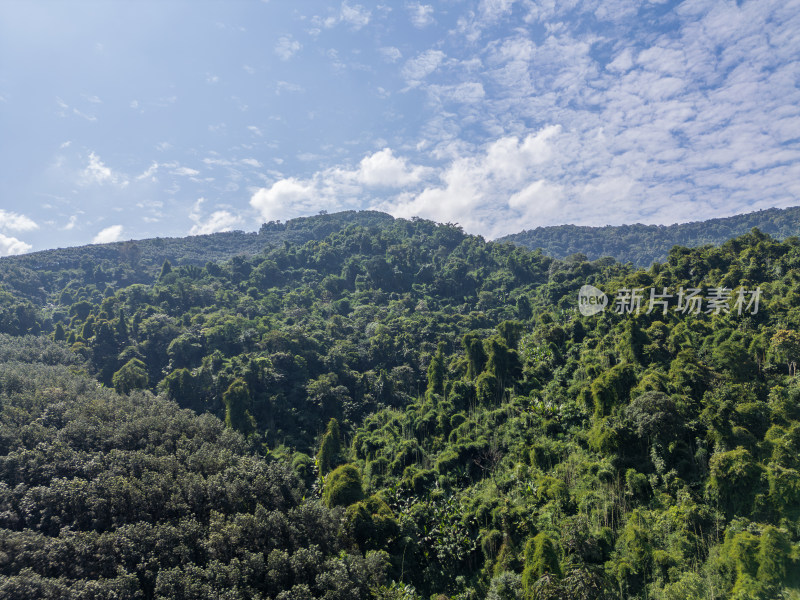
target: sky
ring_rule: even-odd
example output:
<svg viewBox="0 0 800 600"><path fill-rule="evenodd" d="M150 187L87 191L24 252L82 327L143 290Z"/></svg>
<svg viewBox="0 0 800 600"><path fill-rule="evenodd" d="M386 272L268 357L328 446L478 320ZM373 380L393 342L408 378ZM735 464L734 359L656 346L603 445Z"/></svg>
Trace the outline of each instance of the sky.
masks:
<svg viewBox="0 0 800 600"><path fill-rule="evenodd" d="M800 204L800 0L448 0L373 2L305 0L0 0L0 256L91 243L257 229L263 222L352 209L371 209L453 223L489 239L541 225L671 224Z"/></svg>

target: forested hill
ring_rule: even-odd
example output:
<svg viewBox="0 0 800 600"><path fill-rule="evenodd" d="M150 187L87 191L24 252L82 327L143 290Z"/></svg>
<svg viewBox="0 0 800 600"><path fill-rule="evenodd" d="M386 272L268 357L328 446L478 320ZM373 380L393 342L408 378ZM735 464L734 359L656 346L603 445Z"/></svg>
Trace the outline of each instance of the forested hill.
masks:
<svg viewBox="0 0 800 600"><path fill-rule="evenodd" d="M160 271L165 259L176 265L193 265L202 267L207 262L217 262L229 260L235 256L252 256L283 243L301 244L314 239L320 239L349 225L380 226L394 221L390 215L375 211L344 211L336 213L292 219L284 223L272 222L263 224L258 232L248 233L236 231L176 238L157 238L47 250L23 255L0 258L0 281L6 289L23 295L32 300L42 300L54 291L62 289L72 278L88 278L99 284L113 281L125 285L148 282Z"/></svg>
<svg viewBox="0 0 800 600"><path fill-rule="evenodd" d="M648 267L654 262L664 262L672 246L697 247L709 244L718 245L734 237L745 234L754 227L778 239L800 235L800 206L784 209L771 209L729 217L666 226L637 224L617 226L593 227L566 225L541 227L506 236L497 240L501 242L508 241L519 244L531 249L541 248L545 254L561 259L579 252L591 260L610 255L620 262L632 262L635 266Z"/></svg>
<svg viewBox="0 0 800 600"><path fill-rule="evenodd" d="M800 238L774 239L756 229L715 247L671 249L666 260L646 270L608 260L554 259L519 246L487 242L452 225L397 218L374 227L354 224L302 243L275 244L256 254L200 265L164 263L136 283L84 268L50 271L50 292L35 303L13 288L0 292L0 436L0 598L45 598L331 600L556 600L677 600L798 598L800 586ZM607 294L608 307L590 316L577 311L579 290L588 283Z"/></svg>

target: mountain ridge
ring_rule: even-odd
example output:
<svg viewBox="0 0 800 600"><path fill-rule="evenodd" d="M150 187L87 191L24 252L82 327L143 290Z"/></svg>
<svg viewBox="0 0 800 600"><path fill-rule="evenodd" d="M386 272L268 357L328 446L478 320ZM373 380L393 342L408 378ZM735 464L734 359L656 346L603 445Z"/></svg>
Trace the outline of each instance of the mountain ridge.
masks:
<svg viewBox="0 0 800 600"><path fill-rule="evenodd" d="M773 208L726 217L666 225L645 225L640 223L615 226L610 225L593 227L567 224L555 226L544 226L497 238L496 242L512 242L533 250L539 248L547 255L561 259L576 253L584 254L591 260L607 256L611 256L620 262L630 262L639 267L648 267L655 262L664 262L672 246L698 247L708 244L719 245L732 238L745 234L754 227L778 240L800 234L800 206L782 209ZM642 248L646 240L649 247Z"/></svg>

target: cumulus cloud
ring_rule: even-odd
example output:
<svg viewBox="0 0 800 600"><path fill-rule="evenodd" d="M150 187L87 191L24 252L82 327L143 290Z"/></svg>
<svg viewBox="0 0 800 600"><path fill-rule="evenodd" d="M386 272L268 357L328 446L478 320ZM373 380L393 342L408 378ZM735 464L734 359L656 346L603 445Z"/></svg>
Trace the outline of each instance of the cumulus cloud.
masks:
<svg viewBox="0 0 800 600"><path fill-rule="evenodd" d="M121 238L123 231L123 225L113 225L103 229L94 236L92 243L97 244L111 243L117 241Z"/></svg>
<svg viewBox="0 0 800 600"><path fill-rule="evenodd" d="M269 186L259 189L251 196L250 205L259 212L264 220L283 220L304 215L314 214L322 210L331 211L358 208L377 194L395 194L402 189L418 187L432 173L432 169L411 163L408 159L396 156L389 147L363 157L356 168L335 167L321 171L304 180L292 177L280 179Z"/></svg>
<svg viewBox="0 0 800 600"><path fill-rule="evenodd" d="M237 226L242 224L242 218L228 211L220 210L214 212L203 221L200 221L190 229L190 235L197 235L208 234L233 230Z"/></svg>
<svg viewBox="0 0 800 600"><path fill-rule="evenodd" d="M470 231L477 231L491 236L505 233L504 228L512 222L518 223L519 214L536 214L536 209L530 206L544 200L552 204L559 199L554 185L541 180L538 188L531 187L530 180L540 166L550 160L553 154L552 146L561 132L560 125L546 127L521 139L511 136L496 140L482 152L457 158L439 173L440 185L428 186L418 194L408 194L382 202L380 206L396 216L406 217L419 216L439 221L458 222Z"/></svg>
<svg viewBox="0 0 800 600"><path fill-rule="evenodd" d="M386 148L364 157L354 169L337 168L324 170L305 180L291 178L279 180L271 186L257 191L251 199L251 204L265 220L284 219L314 213L321 209L341 209L359 206L366 202L377 208L401 217L421 216L439 221L458 222L470 230L492 235L503 233L509 224L518 225L520 218L532 219L543 213L547 213L560 203L563 194L559 184L535 176L556 155L553 148L562 134L560 126L552 125L521 138L509 136L498 139L481 150L458 157L439 169L418 165Z"/></svg>
<svg viewBox="0 0 800 600"><path fill-rule="evenodd" d="M199 198L193 207L189 217L195 224L190 230L190 235L198 235L209 234L233 230L235 227L241 225L243 221L241 217L227 210L216 210L206 217L204 219L201 212L202 203L206 202L204 198Z"/></svg>
<svg viewBox="0 0 800 600"><path fill-rule="evenodd" d="M392 63L370 97L393 98L384 104L385 128L368 130L383 141L370 141L378 151L353 158L349 150L365 142L363 128L351 128L352 136L335 147L336 140L321 139L318 151L286 143L267 121L258 126L239 123L248 143L234 150L240 157L256 157L284 172L265 170L255 158L227 158L215 154L202 172L227 170L228 184L262 187L251 193L250 204L264 219L285 219L323 209L379 207L399 216L414 215L459 222L469 230L489 237L540 225L569 222L589 225L617 224L623 222L669 223L794 204L800 194L800 89L797 87L800 13L781 1L709 3L705 0L658 7L653 0L475 0L473 3L449 3L446 33L429 46L378 47L374 57L366 57L363 48L306 54L327 62L348 63L356 58L380 70L380 62ZM312 21L320 36L325 28L382 25L390 9L414 25L432 29L420 35L427 40L435 25L429 0L409 0L392 8L362 2L372 13L350 0L331 4L331 11ZM83 174L84 183L125 185L125 176L115 172L93 153ZM197 217L197 229L232 226L237 211L219 208ZM398 75L408 89L425 91L426 103L411 105L392 88ZM279 40L275 53L286 61L303 48L288 34ZM161 178L180 166L161 163L144 172ZM284 94L293 88L276 75L269 90ZM70 117L73 109L60 99L57 107Z"/></svg>
<svg viewBox="0 0 800 600"><path fill-rule="evenodd" d="M341 23L349 25L350 29L357 31L368 25L371 19L371 11L358 4L351 5L346 1L342 3L338 13L330 14L326 17L315 16L312 21L317 27L308 32L315 36L320 33L320 28L330 29Z"/></svg>
<svg viewBox="0 0 800 600"><path fill-rule="evenodd" d="M90 184L101 185L110 184L124 187L128 185L128 179L123 175L115 172L104 163L97 154L91 152L89 156L88 164L82 172L82 180L84 184Z"/></svg>
<svg viewBox="0 0 800 600"><path fill-rule="evenodd" d="M9 256L22 254L28 252L32 249L32 245L13 237L0 234L0 256Z"/></svg>
<svg viewBox="0 0 800 600"><path fill-rule="evenodd" d="M420 166L410 166L405 158L395 157L391 149L386 148L382 150L364 158L360 163L359 168L354 174L357 181L368 186L377 186L400 187L418 183L425 174L425 169Z"/></svg>
<svg viewBox="0 0 800 600"><path fill-rule="evenodd" d="M670 10L671 27L655 29L643 25L664 12L651 2L621 0L555 3L484 0L473 14L462 12L457 29L472 39L502 29L486 27L493 20L511 23L518 8L530 11L526 20L541 23L544 34L533 36L521 29L507 29L467 59L445 44L408 60L400 71L410 87L420 86L429 93L428 115L417 149L447 164L438 171L440 183L393 198L381 198L378 204L397 214L456 220L478 232L493 235L528 227L569 222L593 226L629 222L667 223L729 215L761 208L797 204L800 168L800 91L796 84L800 15L776 0L738 3L690 2ZM532 124L562 124L562 128L546 145L549 156L519 180L517 159ZM498 182L488 192L479 182L488 172ZM502 161L491 156L510 155L508 173L502 173ZM607 44L612 29L614 46Z"/></svg>
<svg viewBox="0 0 800 600"><path fill-rule="evenodd" d="M302 44L298 41L293 39L292 35L287 35L279 38L278 42L274 49L275 54L282 60L287 61L293 57L298 52L302 49Z"/></svg>
<svg viewBox="0 0 800 600"><path fill-rule="evenodd" d="M434 22L433 15L434 10L432 5L425 5L417 2L409 5L408 7L412 24L418 28L423 28L429 26Z"/></svg>
<svg viewBox="0 0 800 600"><path fill-rule="evenodd" d="M265 221L278 220L283 220L303 214L311 214L318 211L321 204L324 208L325 200L318 196L313 182L304 182L294 178L278 180L268 188L262 188L256 191L251 198L250 205L257 210Z"/></svg>
<svg viewBox="0 0 800 600"><path fill-rule="evenodd" d="M482 18L486 20L495 21L511 13L512 7L516 0L481 0L479 8Z"/></svg>
<svg viewBox="0 0 800 600"><path fill-rule="evenodd" d="M342 21L349 24L355 30L361 29L369 23L371 16L371 12L360 5L350 5L346 2L343 2L341 8L340 17Z"/></svg>
<svg viewBox="0 0 800 600"><path fill-rule="evenodd" d="M38 229L38 224L28 217L24 215L0 209L0 229L14 231L28 231Z"/></svg>
<svg viewBox="0 0 800 600"><path fill-rule="evenodd" d="M443 62L446 57L445 53L439 50L428 50L407 61L403 67L402 74L408 84L412 86L419 85L423 79L435 72Z"/></svg>

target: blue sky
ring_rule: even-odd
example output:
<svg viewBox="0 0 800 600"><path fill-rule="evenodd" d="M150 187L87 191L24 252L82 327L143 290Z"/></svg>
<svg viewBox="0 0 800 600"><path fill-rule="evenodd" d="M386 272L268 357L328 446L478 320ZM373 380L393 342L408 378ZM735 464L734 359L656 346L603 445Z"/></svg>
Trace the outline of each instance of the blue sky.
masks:
<svg viewBox="0 0 800 600"><path fill-rule="evenodd" d="M800 204L800 1L472 0L376 3L270 0L93 0L3 0L0 13L0 255L96 242L256 228L264 221L363 207L460 224L468 231L490 238L541 225L574 224L675 223Z"/></svg>

